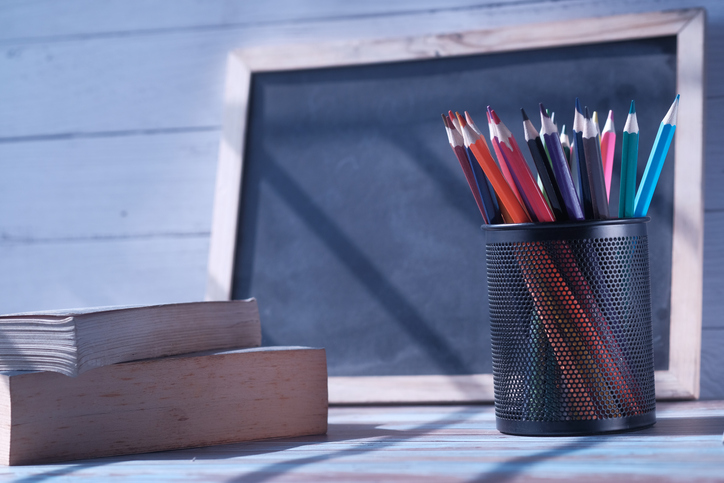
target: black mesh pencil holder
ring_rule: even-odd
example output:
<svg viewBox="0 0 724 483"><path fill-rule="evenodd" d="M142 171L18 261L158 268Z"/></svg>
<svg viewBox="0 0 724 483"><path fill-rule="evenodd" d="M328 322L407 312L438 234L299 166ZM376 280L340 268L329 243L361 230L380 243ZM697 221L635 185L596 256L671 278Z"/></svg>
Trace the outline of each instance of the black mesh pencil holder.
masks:
<svg viewBox="0 0 724 483"><path fill-rule="evenodd" d="M487 270L497 428L504 433L527 435L565 435L588 434L637 428L655 424L655 398L647 227L648 218L582 222L485 226Z"/></svg>

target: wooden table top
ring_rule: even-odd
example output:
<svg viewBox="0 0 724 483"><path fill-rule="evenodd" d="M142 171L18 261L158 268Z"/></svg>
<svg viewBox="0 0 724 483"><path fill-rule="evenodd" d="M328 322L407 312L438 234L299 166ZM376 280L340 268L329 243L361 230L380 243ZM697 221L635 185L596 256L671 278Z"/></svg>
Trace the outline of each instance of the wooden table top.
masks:
<svg viewBox="0 0 724 483"><path fill-rule="evenodd" d="M686 481L724 481L724 400L680 403L660 403L657 408L658 423L653 427L633 432L581 437L523 437L503 435L496 430L493 406L470 406L342 407L330 407L328 435L324 436L283 439L132 456L80 461L64 464L0 468L0 480L24 483L54 481L106 482L111 481L147 482L168 481L238 482L474 482L573 481L591 483L602 481Z"/></svg>

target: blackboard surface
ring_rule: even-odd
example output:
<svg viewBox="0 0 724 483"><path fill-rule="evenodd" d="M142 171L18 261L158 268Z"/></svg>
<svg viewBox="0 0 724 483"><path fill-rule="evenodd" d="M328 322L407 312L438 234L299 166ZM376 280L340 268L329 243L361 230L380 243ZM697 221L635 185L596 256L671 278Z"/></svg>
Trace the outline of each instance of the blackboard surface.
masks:
<svg viewBox="0 0 724 483"><path fill-rule="evenodd" d="M639 179L659 125L676 94L676 37L650 39L540 50L352 67L255 74L252 83L232 298L258 297L265 345L302 345L326 347L330 376L492 373L491 365L482 220L445 135L440 114L449 110L468 110L485 133L485 105L493 106L526 152L519 109L523 106L534 120L539 101L556 113L556 122L571 131L574 97L599 113L602 125L610 108L616 114L617 162L620 157L621 132L631 98L636 101L640 133ZM673 172L672 148L650 210L649 234L656 370L668 368ZM610 212L617 212L619 163L615 164Z"/></svg>

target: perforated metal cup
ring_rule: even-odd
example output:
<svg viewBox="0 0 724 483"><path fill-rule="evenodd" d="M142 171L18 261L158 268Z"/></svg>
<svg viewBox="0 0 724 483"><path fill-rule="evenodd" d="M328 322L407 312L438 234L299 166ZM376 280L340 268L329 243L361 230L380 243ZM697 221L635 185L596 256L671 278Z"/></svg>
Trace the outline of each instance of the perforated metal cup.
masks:
<svg viewBox="0 0 724 483"><path fill-rule="evenodd" d="M562 435L587 434L638 428L655 423L655 397L647 226L648 218L588 222L503 225L485 225L486 253L497 429L504 433L534 435Z"/></svg>

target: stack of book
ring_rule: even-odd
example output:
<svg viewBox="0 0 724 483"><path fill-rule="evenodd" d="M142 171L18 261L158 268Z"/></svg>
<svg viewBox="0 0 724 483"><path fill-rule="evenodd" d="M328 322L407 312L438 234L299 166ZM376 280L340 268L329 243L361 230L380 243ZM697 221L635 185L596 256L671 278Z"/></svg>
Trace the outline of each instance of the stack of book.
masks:
<svg viewBox="0 0 724 483"><path fill-rule="evenodd" d="M268 438L323 434L327 431L327 369L324 349L297 347L261 347L261 323L255 299L242 301L193 303L24 314L0 316L0 421L0 462L7 465L30 464L196 447Z"/></svg>

